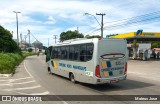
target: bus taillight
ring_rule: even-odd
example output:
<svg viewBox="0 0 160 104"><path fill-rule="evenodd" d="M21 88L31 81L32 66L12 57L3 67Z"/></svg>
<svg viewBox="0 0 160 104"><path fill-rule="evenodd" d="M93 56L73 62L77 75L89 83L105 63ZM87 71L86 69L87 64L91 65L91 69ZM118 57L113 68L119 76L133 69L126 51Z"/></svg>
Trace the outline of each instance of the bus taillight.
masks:
<svg viewBox="0 0 160 104"><path fill-rule="evenodd" d="M101 66L97 65L95 71L95 76L99 78L101 77L100 74L100 67Z"/></svg>
<svg viewBox="0 0 160 104"><path fill-rule="evenodd" d="M125 66L125 70L124 74L127 74L128 65L127 62Z"/></svg>

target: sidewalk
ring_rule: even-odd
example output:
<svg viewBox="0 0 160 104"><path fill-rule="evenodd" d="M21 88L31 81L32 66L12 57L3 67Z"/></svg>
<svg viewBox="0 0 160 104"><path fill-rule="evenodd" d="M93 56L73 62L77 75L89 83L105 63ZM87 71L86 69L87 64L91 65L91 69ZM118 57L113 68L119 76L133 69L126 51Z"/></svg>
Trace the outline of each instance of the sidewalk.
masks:
<svg viewBox="0 0 160 104"><path fill-rule="evenodd" d="M6 95L45 95L50 93L45 89L39 84L38 84L33 76L29 73L27 69L26 62L30 60L27 60L27 58L18 66L17 67L14 75L10 77L0 77L0 94L3 95L3 94Z"/></svg>

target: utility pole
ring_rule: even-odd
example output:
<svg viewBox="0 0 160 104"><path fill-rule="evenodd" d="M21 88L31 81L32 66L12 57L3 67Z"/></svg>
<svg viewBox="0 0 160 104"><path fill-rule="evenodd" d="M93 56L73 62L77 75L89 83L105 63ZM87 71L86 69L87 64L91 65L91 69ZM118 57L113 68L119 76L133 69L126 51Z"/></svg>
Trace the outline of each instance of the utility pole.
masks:
<svg viewBox="0 0 160 104"><path fill-rule="evenodd" d="M17 30L17 44L19 48L19 40L18 27L18 13L22 13L20 12L13 11L15 14L16 12L16 18Z"/></svg>
<svg viewBox="0 0 160 104"><path fill-rule="evenodd" d="M48 48L49 46L49 37L48 39Z"/></svg>
<svg viewBox="0 0 160 104"><path fill-rule="evenodd" d="M79 32L79 27L77 27L77 32Z"/></svg>
<svg viewBox="0 0 160 104"><path fill-rule="evenodd" d="M27 35L25 35L25 52L26 50L26 41Z"/></svg>
<svg viewBox="0 0 160 104"><path fill-rule="evenodd" d="M52 35L55 37L52 39L55 39L55 45L56 43L57 35Z"/></svg>
<svg viewBox="0 0 160 104"><path fill-rule="evenodd" d="M103 16L107 14L104 13L96 13L96 15L101 15L102 16L101 25L101 38L103 38L103 24L104 26L103 21Z"/></svg>
<svg viewBox="0 0 160 104"><path fill-rule="evenodd" d="M28 30L29 40L29 48L30 46L30 30Z"/></svg>
<svg viewBox="0 0 160 104"><path fill-rule="evenodd" d="M20 36L21 42L22 40L22 34L21 32Z"/></svg>
<svg viewBox="0 0 160 104"><path fill-rule="evenodd" d="M15 32L11 31L12 37L13 40L13 33Z"/></svg>
<svg viewBox="0 0 160 104"><path fill-rule="evenodd" d="M99 22L95 16L91 14L87 13L85 13L85 15L89 15L93 16L99 25L100 25L101 29L101 38L103 38L103 24L104 26L103 21L103 16L107 14L101 13L96 13L96 15L101 15L102 17L101 23L99 23Z"/></svg>
<svg viewBox="0 0 160 104"><path fill-rule="evenodd" d="M20 48L22 48L22 34L21 32L20 37L21 41L20 42Z"/></svg>

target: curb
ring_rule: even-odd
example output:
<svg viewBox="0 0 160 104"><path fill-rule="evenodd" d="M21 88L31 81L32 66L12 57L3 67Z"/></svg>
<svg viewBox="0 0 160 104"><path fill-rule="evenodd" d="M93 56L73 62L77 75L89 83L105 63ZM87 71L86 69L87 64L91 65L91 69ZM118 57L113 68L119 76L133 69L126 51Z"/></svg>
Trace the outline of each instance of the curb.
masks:
<svg viewBox="0 0 160 104"><path fill-rule="evenodd" d="M4 77L2 78L7 77L5 78L11 77L14 75L12 74L0 74L0 77Z"/></svg>

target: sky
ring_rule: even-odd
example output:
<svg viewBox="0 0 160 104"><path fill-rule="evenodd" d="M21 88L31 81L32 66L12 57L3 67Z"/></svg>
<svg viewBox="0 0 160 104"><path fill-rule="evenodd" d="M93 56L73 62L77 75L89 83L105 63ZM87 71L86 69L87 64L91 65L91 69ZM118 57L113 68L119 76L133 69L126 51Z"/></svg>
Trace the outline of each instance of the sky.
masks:
<svg viewBox="0 0 160 104"><path fill-rule="evenodd" d="M49 41L49 45L55 44L54 36L52 35L57 35L57 38L59 38L61 33L70 30L74 31L78 29L79 32L85 35L89 34L90 35L101 35L100 29L100 25L98 23L101 23L101 16L95 14L98 13L105 13L104 20L104 39L108 35L113 34L117 34L131 32L135 32L139 29L143 29L144 32L160 32L160 0L0 0L0 25L6 29L12 32L13 30L13 38L15 39L17 38L16 23L16 14L12 12L15 11L22 12L18 14L19 28L19 34L22 34L22 40L28 34L28 30L41 42L46 46L48 46L48 39ZM31 36L31 42L35 42L35 37ZM84 13L88 13L92 15L84 15ZM28 36L26 40L28 41ZM98 20L97 23L96 18Z"/></svg>

